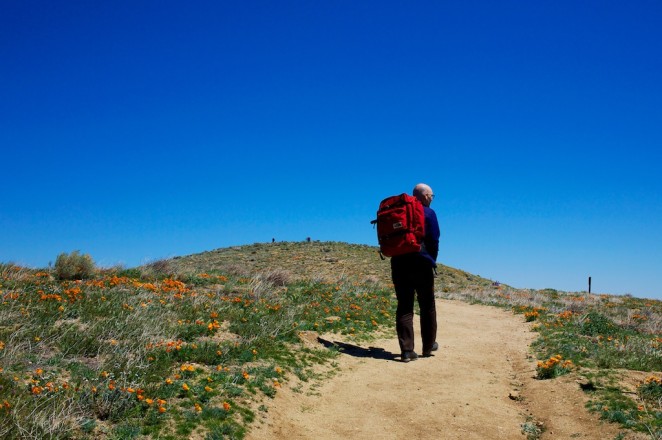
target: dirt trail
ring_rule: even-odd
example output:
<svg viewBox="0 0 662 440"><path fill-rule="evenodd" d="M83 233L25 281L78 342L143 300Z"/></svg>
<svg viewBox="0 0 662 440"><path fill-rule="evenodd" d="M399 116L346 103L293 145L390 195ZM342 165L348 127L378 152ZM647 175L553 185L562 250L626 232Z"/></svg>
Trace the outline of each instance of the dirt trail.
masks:
<svg viewBox="0 0 662 440"><path fill-rule="evenodd" d="M529 354L529 345L536 336L521 317L500 309L454 301L437 300L440 350L433 356L408 363L400 363L398 345L395 336L363 346L342 344L336 335L329 336L327 342L335 342L344 347L344 354L339 357L340 373L321 383L314 393L282 389L274 400L268 402L269 411L256 420L247 440L282 439L392 439L398 438L459 440L478 439L526 439L521 426L528 421L532 428L537 421L545 430L539 439L613 439L619 432L615 426L603 423L584 409L585 398L572 380L539 381L534 379L536 362Z"/></svg>

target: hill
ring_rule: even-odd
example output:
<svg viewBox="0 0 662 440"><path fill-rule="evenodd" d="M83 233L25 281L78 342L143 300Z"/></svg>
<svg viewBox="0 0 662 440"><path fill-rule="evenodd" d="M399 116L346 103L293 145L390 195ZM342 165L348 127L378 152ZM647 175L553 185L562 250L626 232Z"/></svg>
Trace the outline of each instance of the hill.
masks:
<svg viewBox="0 0 662 440"><path fill-rule="evenodd" d="M261 414L262 428L251 434L250 439L336 437L373 438L387 420L392 438L416 432L421 438L495 438L509 429L508 437L513 439L519 430L530 439L583 437L588 439L617 438L640 439L658 436L661 419L657 399L659 392L661 302L607 295L512 288L449 266L439 265L437 282L444 363L427 362L416 365L421 377L431 378L426 390L437 390L438 395L457 395L460 402L442 400L421 417L439 421L442 414L453 414L441 424L404 423L389 418L394 404L389 398L411 400L416 398L423 409L431 399L429 392L413 394L405 378L410 370L384 364L394 360L398 348L393 337L374 342L368 348L336 341L332 344L348 355L338 362L352 373L325 384L323 401L295 393L276 401L270 413ZM334 282L378 283L387 287L391 285L389 260L380 259L377 247L337 242L283 242L256 244L219 249L167 260L175 273L195 273L213 271L249 278L261 276L286 283L297 280ZM473 308L451 300L487 304L513 311L532 326L521 328L521 318L508 318L508 313L479 307ZM455 407L470 404L489 423L477 425L471 412L462 420ZM348 403L358 382L372 391L354 405ZM403 374L402 381L381 374L386 367L394 375ZM367 415L357 416L365 405L372 407ZM385 402L383 410L367 402ZM487 391L494 383L501 383L503 388ZM636 431L619 431L619 424ZM455 394L450 389L456 383L460 387ZM618 422L607 425L598 419ZM536 363L530 350L541 360ZM470 393L467 382L475 385Z"/></svg>
<svg viewBox="0 0 662 440"><path fill-rule="evenodd" d="M174 265L174 269L180 272L195 272L215 270L242 276L253 276L257 274L277 274L294 279L315 279L327 281L335 281L339 279L362 282L369 281L390 285L390 266L389 259L382 260L379 255L378 248L374 246L336 242L289 242L261 243L217 249L187 256L176 257L169 261ZM493 289L493 281L441 264L438 268L438 286L444 292L473 291Z"/></svg>
<svg viewBox="0 0 662 440"><path fill-rule="evenodd" d="M657 440L662 430L662 302L628 297L513 288L442 265L437 286L440 353L412 365L401 363L393 328L396 303L389 279L389 261L380 259L375 247L343 243L285 242L245 245L156 261L138 268L94 269L71 280L56 268L38 270L0 263L0 437L4 439L219 438L279 438L270 430L253 432L254 422L283 430L283 438L374 438L372 428L359 435L352 428L363 426L386 430L384 438L400 438L394 427L418 438L515 438L520 430L528 439L565 438L617 438L635 440L647 433ZM428 409L430 425L411 420L408 425L393 417L392 398ZM364 400L353 399L358 385L367 401L385 404L383 411L365 411ZM593 428L607 419L611 435ZM429 384L410 387L413 377L426 378ZM306 398L324 394L323 405ZM322 406L330 413L309 412ZM288 428L284 421L301 420ZM619 425L629 432L616 434ZM481 428L475 417L487 421ZM340 381L331 380L340 371Z"/></svg>
<svg viewBox="0 0 662 440"><path fill-rule="evenodd" d="M533 368L529 357L521 371L512 364L504 370L504 377L520 377L527 412L537 421L522 423L522 431L529 438L553 438L565 430L568 437L645 439L647 433L657 440L662 424L661 395L662 302L623 296L589 294L585 292L563 292L552 289L517 289L441 264L438 270L437 296L441 300L459 300L470 303L496 306L521 314L538 334L530 348L539 360ZM169 260L180 273L215 270L249 278L258 274L287 282L294 280L372 282L388 287L391 283L389 261L380 259L377 247L334 242L285 242L248 245L215 250ZM360 358L374 356L379 362L365 373L369 377L378 376L385 354L371 349L354 348ZM296 429L311 429L306 416L294 412L286 405L287 409L274 427L293 417L301 417L301 424ZM447 356L467 361L466 344L459 344L456 353L446 346ZM600 425L596 418L613 422L636 432L613 434L614 425ZM478 322L464 319L456 325L478 329ZM454 329L444 328L441 336L449 338L456 334ZM473 367L473 376L483 376L485 368ZM545 396L551 393L559 395L553 406ZM480 393L471 396L472 404L480 401ZM477 340L492 332L477 331ZM495 324L498 328L506 322L500 317ZM445 311L457 306L445 302ZM553 426L548 437L541 432ZM462 309L461 315L468 317L469 309ZM583 409L584 405L591 410L590 416ZM266 430L268 436L274 436L273 430ZM567 407L574 407L573 412L567 413ZM521 396L516 393L514 399L520 400ZM440 323L445 317L442 310ZM434 368L428 373L436 375ZM485 353L477 348L475 353Z"/></svg>

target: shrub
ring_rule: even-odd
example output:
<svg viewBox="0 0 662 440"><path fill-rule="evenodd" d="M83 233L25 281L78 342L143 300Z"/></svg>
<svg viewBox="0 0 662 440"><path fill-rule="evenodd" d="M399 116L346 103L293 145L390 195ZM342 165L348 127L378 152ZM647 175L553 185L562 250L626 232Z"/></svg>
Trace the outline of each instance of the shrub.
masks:
<svg viewBox="0 0 662 440"><path fill-rule="evenodd" d="M270 283L275 286L282 287L287 285L292 282L292 278L291 274L287 271L278 269L275 269L270 271L263 275L266 280Z"/></svg>
<svg viewBox="0 0 662 440"><path fill-rule="evenodd" d="M151 273L155 278L170 277L174 276L176 271L172 259L160 259L147 264L145 267L147 273Z"/></svg>
<svg viewBox="0 0 662 440"><path fill-rule="evenodd" d="M74 251L69 254L63 253L57 256L55 264L55 275L58 280L74 280L91 278L94 274L95 270L95 265L90 255L88 254L81 255L78 251Z"/></svg>
<svg viewBox="0 0 662 440"><path fill-rule="evenodd" d="M550 357L547 361L539 361L536 370L538 379L551 379L568 373L573 368L573 362L569 360L563 361L563 357L560 355Z"/></svg>
<svg viewBox="0 0 662 440"><path fill-rule="evenodd" d="M614 336L618 334L619 328L612 320L602 314L595 312L589 312L584 318L582 325L581 332L582 334L590 336Z"/></svg>
<svg viewBox="0 0 662 440"><path fill-rule="evenodd" d="M638 393L643 400L654 402L662 402L662 378L653 375L649 377L643 382L639 385L637 389Z"/></svg>

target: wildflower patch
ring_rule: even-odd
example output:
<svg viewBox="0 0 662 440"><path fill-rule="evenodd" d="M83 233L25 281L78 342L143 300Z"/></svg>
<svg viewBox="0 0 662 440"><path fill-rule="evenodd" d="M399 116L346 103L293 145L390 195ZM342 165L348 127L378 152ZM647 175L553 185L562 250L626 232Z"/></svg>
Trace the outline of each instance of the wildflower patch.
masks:
<svg viewBox="0 0 662 440"><path fill-rule="evenodd" d="M271 293L263 286L258 294L251 279L207 272L179 277L169 274L144 280L134 271L96 274L96 278L81 281L61 280L44 272L0 267L0 292L3 303L3 323L0 327L0 429L4 440L20 439L20 432L33 432L36 438L90 438L101 435L111 438L132 438L134 431L153 438L189 439L193 432L205 432L208 438L242 438L253 416L252 400L271 397L294 375L305 381L315 376L315 364L328 362L338 353L319 347L301 349L297 334L304 331L338 332L360 338L382 326L391 326L395 306L391 291L354 283L298 282L279 287ZM173 422L177 424L177 432L170 431ZM53 423L39 424L40 417Z"/></svg>

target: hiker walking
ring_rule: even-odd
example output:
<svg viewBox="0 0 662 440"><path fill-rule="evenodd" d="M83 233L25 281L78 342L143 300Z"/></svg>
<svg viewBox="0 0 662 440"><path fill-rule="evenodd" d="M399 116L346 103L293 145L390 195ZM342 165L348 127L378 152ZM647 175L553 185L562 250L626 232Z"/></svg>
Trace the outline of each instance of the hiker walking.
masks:
<svg viewBox="0 0 662 440"><path fill-rule="evenodd" d="M429 207L434 198L434 194L430 186L421 183L416 185L413 191L413 196L423 205L424 217L424 230L425 234L418 252L411 252L393 256L391 260L392 277L397 299L396 328L401 354L401 361L406 362L418 359L418 355L414 350L414 333L413 322L415 293L420 309L420 321L422 344L422 355L426 357L439 348L436 341L437 329L434 288L434 281L440 233L436 212Z"/></svg>

